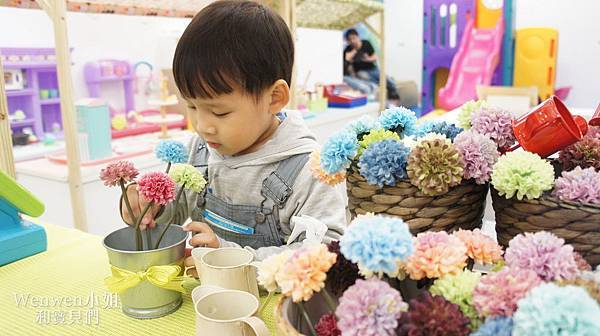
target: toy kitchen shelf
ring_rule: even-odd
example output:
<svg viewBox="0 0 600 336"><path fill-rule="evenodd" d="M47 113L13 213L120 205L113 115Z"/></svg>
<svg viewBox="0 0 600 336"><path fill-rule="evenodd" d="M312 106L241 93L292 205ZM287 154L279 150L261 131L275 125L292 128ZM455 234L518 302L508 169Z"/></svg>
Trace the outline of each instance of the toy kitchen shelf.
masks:
<svg viewBox="0 0 600 336"><path fill-rule="evenodd" d="M55 50L51 48L0 48L0 54L4 68L9 115L11 120L11 128L15 134L21 134L26 129L30 129L32 134L41 139L45 133L54 133L58 130L62 130L62 124L60 110L60 103L55 56Z"/></svg>

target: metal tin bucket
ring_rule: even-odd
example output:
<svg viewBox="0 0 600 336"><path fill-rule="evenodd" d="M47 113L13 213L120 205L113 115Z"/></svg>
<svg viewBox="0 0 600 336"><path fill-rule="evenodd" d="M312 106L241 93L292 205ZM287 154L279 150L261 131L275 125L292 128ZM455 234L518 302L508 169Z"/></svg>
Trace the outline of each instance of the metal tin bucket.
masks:
<svg viewBox="0 0 600 336"><path fill-rule="evenodd" d="M183 262L185 254L185 245L187 234L179 225L171 225L162 240L159 248L155 250L137 251L135 244L135 229L131 227L126 227L115 231L104 237L103 244L107 251L110 265L134 272L146 271L150 266L171 265L179 265L183 271L184 267ZM146 280L138 285L125 291L120 294L123 313L131 317L142 319L158 318L169 314L177 310L182 305L182 298L179 292L165 289L155 286ZM155 243L163 229L159 226L151 231L151 240ZM146 235L142 234L146 246Z"/></svg>

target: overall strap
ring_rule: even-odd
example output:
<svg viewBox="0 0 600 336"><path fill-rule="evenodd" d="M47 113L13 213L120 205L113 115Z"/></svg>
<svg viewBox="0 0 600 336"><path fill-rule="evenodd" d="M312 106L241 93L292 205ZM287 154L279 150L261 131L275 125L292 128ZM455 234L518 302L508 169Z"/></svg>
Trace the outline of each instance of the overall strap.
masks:
<svg viewBox="0 0 600 336"><path fill-rule="evenodd" d="M261 193L264 197L270 198L279 209L283 208L289 197L293 192L292 187L297 177L308 161L310 156L307 152L302 154L294 155L280 162L277 168L263 181Z"/></svg>

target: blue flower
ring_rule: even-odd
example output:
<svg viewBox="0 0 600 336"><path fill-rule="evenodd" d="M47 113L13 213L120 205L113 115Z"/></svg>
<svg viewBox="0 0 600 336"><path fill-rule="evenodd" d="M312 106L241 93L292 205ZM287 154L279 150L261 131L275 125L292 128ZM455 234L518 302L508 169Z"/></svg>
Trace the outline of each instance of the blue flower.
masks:
<svg viewBox="0 0 600 336"><path fill-rule="evenodd" d="M600 305L588 294L584 288L569 285L562 287L552 283L546 283L531 289L527 296L518 302L518 308L513 317L514 323L513 335L517 336L526 335L537 335L541 336L562 335L597 336L600 330Z"/></svg>
<svg viewBox="0 0 600 336"><path fill-rule="evenodd" d="M381 129L381 126L378 120L368 115L365 115L360 118L353 121L346 126L346 129L355 133L359 136L362 134L370 133L369 132L374 129Z"/></svg>
<svg viewBox="0 0 600 336"><path fill-rule="evenodd" d="M454 125L455 124L450 124L444 121L439 122L427 121L418 127L417 134L418 137L422 137L428 133L436 133L444 135L449 139L453 141L456 136L463 131L463 129Z"/></svg>
<svg viewBox="0 0 600 336"><path fill-rule="evenodd" d="M179 163L186 163L188 160L188 153L186 148L183 143L177 141L169 140L163 140L156 146L155 151L156 157L161 160L165 162L174 164Z"/></svg>
<svg viewBox="0 0 600 336"><path fill-rule="evenodd" d="M369 184L375 184L381 187L385 184L392 186L396 184L397 179L407 178L407 173L406 169L408 157L410 153L410 149L406 147L400 142L392 140L384 140L372 144L365 150L359 160L358 166L359 166L361 175L366 178Z"/></svg>
<svg viewBox="0 0 600 336"><path fill-rule="evenodd" d="M407 108L401 107L387 109L382 112L379 118L379 122L384 129L394 131L402 136L414 135L417 130L416 123L417 119L415 113Z"/></svg>
<svg viewBox="0 0 600 336"><path fill-rule="evenodd" d="M348 226L340 241L341 253L349 260L358 264L363 271L377 272L384 272L388 274L394 274L398 269L399 262L404 262L414 252L413 241L413 237L409 230L408 226L402 219L389 217L366 215L357 217L350 226Z"/></svg>
<svg viewBox="0 0 600 336"><path fill-rule="evenodd" d="M321 166L326 173L333 174L349 167L352 159L357 155L358 143L355 132L343 130L331 136L324 145L321 152Z"/></svg>
<svg viewBox="0 0 600 336"><path fill-rule="evenodd" d="M476 332L472 333L471 332L471 336L511 336L513 328L513 322L512 318L508 317L498 317L496 318L488 318L485 322Z"/></svg>

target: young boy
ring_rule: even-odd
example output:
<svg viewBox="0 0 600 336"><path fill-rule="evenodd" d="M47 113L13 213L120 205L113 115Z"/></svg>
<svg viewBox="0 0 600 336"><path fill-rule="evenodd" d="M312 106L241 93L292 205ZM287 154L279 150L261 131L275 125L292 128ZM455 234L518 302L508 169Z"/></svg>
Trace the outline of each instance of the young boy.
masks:
<svg viewBox="0 0 600 336"><path fill-rule="evenodd" d="M175 217L174 223L181 223L189 217L193 220L185 229L196 233L190 241L191 246L220 247L238 245L252 250L259 260L275 251L273 247L285 246L299 216L305 215L318 219L328 227L323 241L338 240L346 224L346 201L339 189L322 184L313 177L307 163L309 154L318 147L314 136L306 127L300 114L294 111L281 112L289 102L291 76L294 57L294 46L290 32L283 19L266 7L251 1L218 1L206 7L196 15L179 40L174 56L173 67L175 81L190 110L189 117L198 136L190 144L190 163L205 173L209 183L202 194L186 194L187 206L159 208L152 209L142 222L143 227L155 225L153 218L157 215L156 223L164 223ZM145 205L133 187L129 187L128 194L136 212ZM193 266L193 260L187 258L185 266ZM126 211L122 213L126 222L130 222Z"/></svg>

